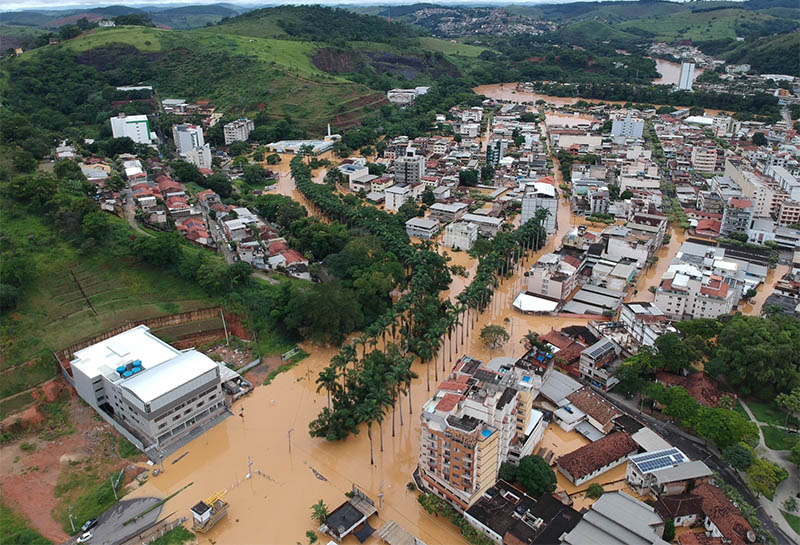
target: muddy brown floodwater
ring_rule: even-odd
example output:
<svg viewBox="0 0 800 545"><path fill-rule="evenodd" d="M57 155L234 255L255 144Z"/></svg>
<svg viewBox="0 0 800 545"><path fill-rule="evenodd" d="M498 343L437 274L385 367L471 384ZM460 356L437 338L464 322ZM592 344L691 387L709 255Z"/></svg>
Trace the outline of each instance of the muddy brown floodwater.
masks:
<svg viewBox="0 0 800 545"><path fill-rule="evenodd" d="M667 85L665 84L677 85L680 80L681 64L661 59L653 59L656 64L656 68L660 75L660 77L653 80L653 83L658 84ZM696 66L695 65L693 81L698 78L705 70Z"/></svg>

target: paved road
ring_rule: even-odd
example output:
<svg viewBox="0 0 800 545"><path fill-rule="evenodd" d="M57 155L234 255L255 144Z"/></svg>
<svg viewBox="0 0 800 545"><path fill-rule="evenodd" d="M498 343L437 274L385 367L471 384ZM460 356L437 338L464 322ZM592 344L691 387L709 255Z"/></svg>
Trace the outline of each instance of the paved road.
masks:
<svg viewBox="0 0 800 545"><path fill-rule="evenodd" d="M656 419L646 413L640 412L633 401L624 399L620 394L602 394L619 409L625 413L638 419L649 427L663 436L668 442L682 450L690 459L701 460L722 477L726 483L735 487L747 502L758 508L757 513L763 528L776 537L780 545L796 545L796 541L788 537L765 510L759 501L750 491L736 472L720 459L718 450L712 446L706 446L704 441L684 432L676 426Z"/></svg>
<svg viewBox="0 0 800 545"><path fill-rule="evenodd" d="M110 508L100 516L98 524L90 531L94 537L89 541L89 545L118 545L143 532L157 522L163 506L157 507L136 521L125 526L124 523L137 515L159 503L160 499L153 497L128 500L122 500ZM77 535L66 542L66 545L75 545L77 538ZM76 525L83 524L84 521L76 521Z"/></svg>

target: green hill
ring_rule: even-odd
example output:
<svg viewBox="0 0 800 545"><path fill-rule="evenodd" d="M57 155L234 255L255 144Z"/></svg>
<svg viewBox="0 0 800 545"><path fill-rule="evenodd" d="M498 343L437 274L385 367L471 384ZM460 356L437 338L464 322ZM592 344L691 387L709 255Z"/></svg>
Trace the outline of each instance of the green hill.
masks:
<svg viewBox="0 0 800 545"><path fill-rule="evenodd" d="M600 21L594 20L585 20L580 22L571 23L559 29L556 34L563 43L568 43L583 44L602 41L641 41L641 38L634 34L617 29L610 25Z"/></svg>
<svg viewBox="0 0 800 545"><path fill-rule="evenodd" d="M761 38L749 43L743 43L725 56L730 63L746 63L756 67L762 73L779 73L800 76L800 57L798 53L800 49L800 30L790 33L771 37Z"/></svg>
<svg viewBox="0 0 800 545"><path fill-rule="evenodd" d="M208 23L215 24L227 17L236 17L239 13L234 8L218 5L198 5L166 9L158 11L154 11L150 13L152 21L158 25L164 25L174 29L188 29L204 27Z"/></svg>

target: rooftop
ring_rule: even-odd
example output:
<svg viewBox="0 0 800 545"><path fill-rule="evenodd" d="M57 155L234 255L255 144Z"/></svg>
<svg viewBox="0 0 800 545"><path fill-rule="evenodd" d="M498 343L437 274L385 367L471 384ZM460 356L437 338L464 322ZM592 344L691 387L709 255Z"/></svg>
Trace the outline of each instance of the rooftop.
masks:
<svg viewBox="0 0 800 545"><path fill-rule="evenodd" d="M195 350L191 350L182 353L156 366L137 374L121 383L121 386L128 390L143 402L148 403L173 390L178 386L198 377L211 370L217 369L217 364L207 356Z"/></svg>
<svg viewBox="0 0 800 545"><path fill-rule="evenodd" d="M622 413L598 394L591 390L585 387L567 396L567 399L575 406L589 416L604 426L610 423Z"/></svg>
<svg viewBox="0 0 800 545"><path fill-rule="evenodd" d="M574 480L584 477L615 461L625 457L638 450L638 446L628 433L622 432L613 432L605 437L558 458L558 465L570 474Z"/></svg>

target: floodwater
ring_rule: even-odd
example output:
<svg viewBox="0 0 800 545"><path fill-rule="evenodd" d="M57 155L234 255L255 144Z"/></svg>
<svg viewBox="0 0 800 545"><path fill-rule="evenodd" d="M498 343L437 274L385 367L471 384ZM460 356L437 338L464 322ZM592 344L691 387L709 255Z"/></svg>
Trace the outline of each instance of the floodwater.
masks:
<svg viewBox="0 0 800 545"><path fill-rule="evenodd" d="M662 76L653 80L653 83L665 85L677 85L680 80L681 64L661 59L653 59L656 64L656 68L661 75ZM695 66L693 79L695 79L701 75L705 69Z"/></svg>
<svg viewBox="0 0 800 545"><path fill-rule="evenodd" d="M743 314L759 316L763 307L765 301L774 291L775 284L786 274L790 271L791 267L788 265L778 265L775 269L769 270L766 280L757 290L757 295L751 299L749 303L744 305L740 305L739 309Z"/></svg>
<svg viewBox="0 0 800 545"><path fill-rule="evenodd" d="M570 115L548 113L546 114L545 123L549 126L583 127L589 127L595 120L592 116Z"/></svg>
<svg viewBox="0 0 800 545"><path fill-rule="evenodd" d="M485 360L498 356L519 357L524 351L521 339L530 329L543 334L551 329L588 322L582 318L521 315L510 306L524 282L522 274L542 252L551 251L560 237L553 237L544 249L529 257L516 269L514 277L502 282L489 308L477 318L472 312L445 349L429 367L417 362L414 367L419 376L410 389L413 412L410 416L408 397L401 402L405 425L396 420L396 437L392 437L392 414L389 410L383 423L384 452L380 452L379 426L373 425L375 466L370 467L366 425L362 425L360 434L335 443L309 437L308 424L327 403L325 392L316 393L315 377L336 352L331 348L303 345L311 355L296 367L278 376L268 387L260 387L233 407L233 416L163 461L165 472L132 492L131 497L154 495L165 497L189 483L193 485L169 501L166 509L180 516L189 515L189 507L218 490L226 490L231 505L228 516L206 536L219 543L233 544L305 542L305 531L316 528L309 507L321 498L332 510L346 499L344 495L354 483L377 502L382 489L384 495L379 520L371 519L373 527L392 519L430 545L465 543L453 525L426 514L406 487L418 462L419 408L429 395L426 370L430 373L432 387L443 366L448 369L463 353ZM502 347L489 352L475 333L488 324L504 325L512 338ZM473 275L476 264L463 252L451 253L453 263L463 264ZM467 285L463 278L456 277L451 296ZM344 545L356 545L356 538L348 535ZM248 457L252 462L251 479L243 478L248 472ZM558 230L564 233L570 226L566 221ZM189 453L173 464L184 451Z"/></svg>
<svg viewBox="0 0 800 545"><path fill-rule="evenodd" d="M648 291L650 287L657 287L660 283L661 279L683 243L687 239L685 231L678 226L669 225L668 232L671 236L669 243L663 246L656 253L658 260L654 265L648 266L644 272L638 279L635 287L631 289L625 299L627 302L634 301L652 301L655 296Z"/></svg>

